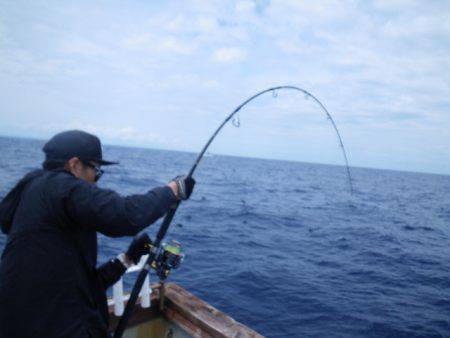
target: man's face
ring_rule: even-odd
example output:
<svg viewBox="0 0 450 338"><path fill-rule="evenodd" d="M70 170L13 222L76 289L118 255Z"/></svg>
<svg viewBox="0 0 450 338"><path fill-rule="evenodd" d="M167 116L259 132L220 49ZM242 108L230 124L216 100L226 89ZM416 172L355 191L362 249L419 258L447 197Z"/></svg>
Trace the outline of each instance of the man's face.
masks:
<svg viewBox="0 0 450 338"><path fill-rule="evenodd" d="M98 164L94 162L84 163L77 157L73 157L66 163L65 169L71 172L74 176L87 182L95 185L97 181L96 179L97 171L96 167L99 168Z"/></svg>
<svg viewBox="0 0 450 338"><path fill-rule="evenodd" d="M79 178L84 180L91 184L96 184L96 174L95 169L90 166L86 165L83 165L84 167L80 174Z"/></svg>

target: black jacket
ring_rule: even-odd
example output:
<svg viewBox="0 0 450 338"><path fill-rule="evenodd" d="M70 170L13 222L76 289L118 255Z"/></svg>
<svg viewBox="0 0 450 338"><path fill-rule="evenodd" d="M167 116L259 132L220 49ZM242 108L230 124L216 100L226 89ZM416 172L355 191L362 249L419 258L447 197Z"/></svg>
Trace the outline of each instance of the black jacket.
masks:
<svg viewBox="0 0 450 338"><path fill-rule="evenodd" d="M64 170L38 170L28 174L10 191L0 204L0 223L3 232L9 235L0 263L0 338L27 337L88 337L90 331L107 333L107 307L105 289L117 281L123 271L121 264L114 260L97 268L97 231L109 237L133 236L165 214L176 199L169 187L156 188L145 194L122 197L113 191L99 188L75 177Z"/></svg>

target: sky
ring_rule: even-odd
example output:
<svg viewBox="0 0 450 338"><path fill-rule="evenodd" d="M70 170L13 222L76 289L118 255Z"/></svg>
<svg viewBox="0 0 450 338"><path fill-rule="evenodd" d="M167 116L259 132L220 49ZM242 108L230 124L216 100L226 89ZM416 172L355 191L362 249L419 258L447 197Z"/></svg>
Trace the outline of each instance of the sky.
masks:
<svg viewBox="0 0 450 338"><path fill-rule="evenodd" d="M279 85L294 85L309 91L319 99L331 113L341 133L351 166L450 174L450 3L446 1L302 1L298 0L260 1L10 1L0 0L0 135L47 139L58 132L69 129L81 129L97 134L104 143L198 152L216 128L237 105L260 90ZM209 150L214 153L336 164L345 164L334 131L316 103L295 92L279 91L276 96L268 95L253 102L239 114L240 127L227 126Z"/></svg>

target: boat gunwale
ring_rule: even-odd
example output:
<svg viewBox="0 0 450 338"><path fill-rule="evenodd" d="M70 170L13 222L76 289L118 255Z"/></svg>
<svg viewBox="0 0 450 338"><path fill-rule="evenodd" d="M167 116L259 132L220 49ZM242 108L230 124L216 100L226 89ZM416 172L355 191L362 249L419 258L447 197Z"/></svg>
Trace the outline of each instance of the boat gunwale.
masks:
<svg viewBox="0 0 450 338"><path fill-rule="evenodd" d="M129 322L128 328L134 327L157 318L162 318L178 326L187 333L193 337L198 337L207 338L212 337L229 338L240 337L259 338L263 336L239 322L230 317L194 295L175 283L169 283L165 285L164 294L164 309L160 310L159 298L161 285L159 284L152 285L151 304L150 308L143 308L139 305L135 306L134 310ZM116 327L120 318L114 315L113 305L109 305L110 321L110 329L114 330Z"/></svg>

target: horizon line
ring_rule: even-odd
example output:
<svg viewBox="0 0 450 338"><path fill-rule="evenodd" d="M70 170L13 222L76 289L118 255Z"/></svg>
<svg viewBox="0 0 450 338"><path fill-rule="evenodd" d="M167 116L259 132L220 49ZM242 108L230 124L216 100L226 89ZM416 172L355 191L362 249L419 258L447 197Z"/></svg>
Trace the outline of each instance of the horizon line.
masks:
<svg viewBox="0 0 450 338"><path fill-rule="evenodd" d="M248 159L267 160L287 162L308 164L341 167L345 167L345 164L311 162L298 160L274 158L268 157L261 157L249 155L245 156L226 153L212 153L207 151L204 155L211 154L209 155L219 156L241 158ZM186 153L198 155L200 151L181 150L164 148L155 148L148 146L138 146L129 144L105 143L102 142L102 146L110 146L117 147L138 149L177 152ZM422 174L444 176L450 176L450 173L407 170L403 170L388 168L380 168L366 166L354 165L349 164L349 168L375 170L390 171L417 174ZM13 138L29 140L46 141L46 139L35 137L0 134L0 138Z"/></svg>

